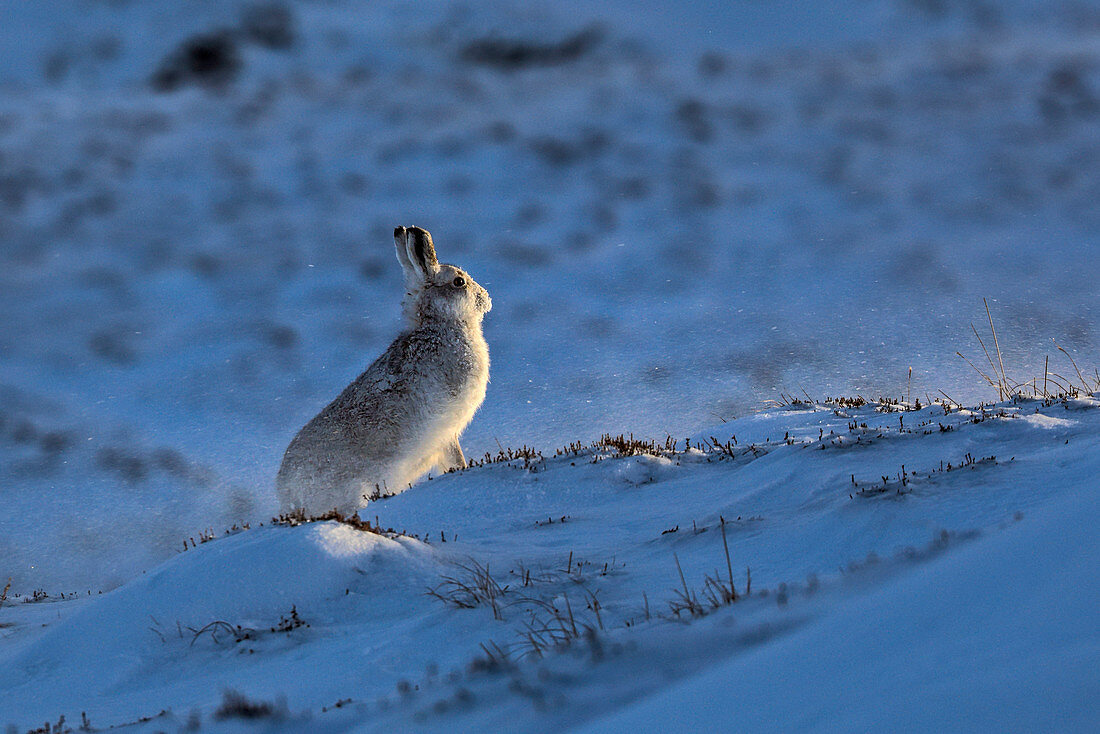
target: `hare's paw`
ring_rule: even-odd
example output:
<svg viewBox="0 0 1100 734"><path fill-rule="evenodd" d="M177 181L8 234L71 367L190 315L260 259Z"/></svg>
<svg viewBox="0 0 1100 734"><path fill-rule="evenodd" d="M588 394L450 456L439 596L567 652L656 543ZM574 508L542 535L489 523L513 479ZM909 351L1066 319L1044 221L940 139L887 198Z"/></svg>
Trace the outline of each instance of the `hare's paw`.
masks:
<svg viewBox="0 0 1100 734"><path fill-rule="evenodd" d="M468 466L457 437L456 437L444 447L441 457L441 464L445 470L464 469Z"/></svg>

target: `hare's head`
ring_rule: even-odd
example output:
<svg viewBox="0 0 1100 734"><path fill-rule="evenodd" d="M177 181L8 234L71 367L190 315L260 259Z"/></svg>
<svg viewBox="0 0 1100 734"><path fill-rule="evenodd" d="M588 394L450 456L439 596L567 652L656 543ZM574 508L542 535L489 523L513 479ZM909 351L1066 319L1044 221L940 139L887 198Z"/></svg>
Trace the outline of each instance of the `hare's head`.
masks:
<svg viewBox="0 0 1100 734"><path fill-rule="evenodd" d="M430 233L420 227L402 227L395 228L394 235L397 256L403 268L407 295L403 303L406 317L415 324L425 317L479 321L491 308L491 300L486 290L461 269L456 266L438 262Z"/></svg>

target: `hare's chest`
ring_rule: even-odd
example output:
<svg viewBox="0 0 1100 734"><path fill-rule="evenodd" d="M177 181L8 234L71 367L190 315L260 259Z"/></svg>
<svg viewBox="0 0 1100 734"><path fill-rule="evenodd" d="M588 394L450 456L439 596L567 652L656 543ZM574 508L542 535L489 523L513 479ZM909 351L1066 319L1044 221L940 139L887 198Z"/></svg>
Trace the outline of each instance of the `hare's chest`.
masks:
<svg viewBox="0 0 1100 734"><path fill-rule="evenodd" d="M461 429L479 407L485 396L489 373L488 348L480 334L458 329L454 331L424 331L422 341L423 349L414 369L418 386L416 392L424 396L420 406L423 416L433 426L450 433Z"/></svg>
<svg viewBox="0 0 1100 734"><path fill-rule="evenodd" d="M443 392L445 405L441 406L448 433L459 432L467 425L485 398L489 374L488 352L483 340L464 340L450 353L453 369L447 370L447 378Z"/></svg>
<svg viewBox="0 0 1100 734"><path fill-rule="evenodd" d="M475 410L484 397L489 377L489 362L487 346L482 338L478 338L463 342L452 356L456 363L448 381L448 391L453 398L463 403L476 401Z"/></svg>

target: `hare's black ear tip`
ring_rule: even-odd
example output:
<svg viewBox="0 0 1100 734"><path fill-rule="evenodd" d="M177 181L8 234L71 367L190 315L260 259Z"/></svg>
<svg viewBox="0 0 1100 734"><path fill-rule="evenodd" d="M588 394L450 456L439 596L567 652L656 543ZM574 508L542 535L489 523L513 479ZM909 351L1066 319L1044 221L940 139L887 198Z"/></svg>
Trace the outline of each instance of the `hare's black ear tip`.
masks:
<svg viewBox="0 0 1100 734"><path fill-rule="evenodd" d="M406 227L402 226L399 226L394 229L394 237L399 238L405 235L406 231Z"/></svg>

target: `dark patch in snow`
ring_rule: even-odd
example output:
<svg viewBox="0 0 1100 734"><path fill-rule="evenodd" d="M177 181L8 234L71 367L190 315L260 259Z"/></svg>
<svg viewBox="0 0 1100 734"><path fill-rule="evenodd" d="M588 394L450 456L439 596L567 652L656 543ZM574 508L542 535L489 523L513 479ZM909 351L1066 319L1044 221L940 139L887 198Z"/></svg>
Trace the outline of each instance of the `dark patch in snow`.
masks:
<svg viewBox="0 0 1100 734"><path fill-rule="evenodd" d="M195 36L185 41L163 61L160 67L154 74L151 81L154 89L164 92L171 92L189 84L196 84L208 87L220 87L234 81L242 66L237 45L232 34L226 31L216 31L211 33Z"/></svg>
<svg viewBox="0 0 1100 734"><path fill-rule="evenodd" d="M574 61L586 55L602 41L605 33L597 26L590 26L557 42L544 43L515 39L487 38L473 41L464 47L460 57L467 62L507 71L513 71L529 67L557 65Z"/></svg>
<svg viewBox="0 0 1100 734"><path fill-rule="evenodd" d="M214 713L214 718L220 721L234 718L250 720L255 719L273 719L282 718L286 712L285 703L274 704L266 701L255 701L249 699L238 691L230 689L224 692L222 703Z"/></svg>

